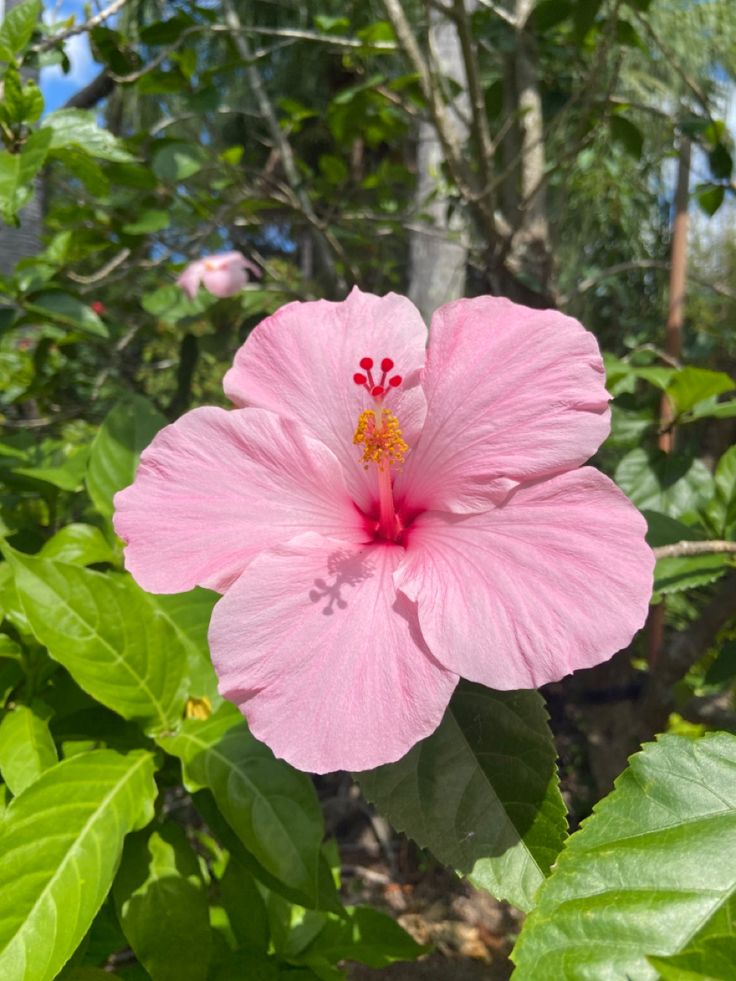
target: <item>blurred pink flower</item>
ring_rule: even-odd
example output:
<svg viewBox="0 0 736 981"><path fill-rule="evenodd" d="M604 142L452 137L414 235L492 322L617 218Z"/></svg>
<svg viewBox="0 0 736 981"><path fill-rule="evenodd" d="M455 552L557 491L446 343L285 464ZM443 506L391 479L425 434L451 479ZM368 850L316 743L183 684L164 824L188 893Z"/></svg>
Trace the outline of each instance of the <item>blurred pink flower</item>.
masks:
<svg viewBox="0 0 736 981"><path fill-rule="evenodd" d="M219 298L229 297L240 291L248 280L250 274L257 277L261 275L260 269L246 258L238 250L207 257L190 263L178 278L177 283L190 299L194 299L201 284L213 295Z"/></svg>
<svg viewBox="0 0 736 981"><path fill-rule="evenodd" d="M161 431L143 454L134 484L117 495L115 528L126 543L126 566L145 589L173 593L201 585L225 593L214 609L209 642L223 695L241 707L255 735L296 766L306 770L363 769L396 760L437 727L460 675L497 689L532 688L604 660L626 645L645 620L652 582L653 556L644 539L645 521L608 478L584 464L607 435L610 419L600 354L594 337L576 321L557 312L533 310L492 296L456 301L435 312L429 336L417 310L404 297L366 295L355 289L344 302L292 302L261 323L238 352L223 387L237 409L198 408Z"/></svg>

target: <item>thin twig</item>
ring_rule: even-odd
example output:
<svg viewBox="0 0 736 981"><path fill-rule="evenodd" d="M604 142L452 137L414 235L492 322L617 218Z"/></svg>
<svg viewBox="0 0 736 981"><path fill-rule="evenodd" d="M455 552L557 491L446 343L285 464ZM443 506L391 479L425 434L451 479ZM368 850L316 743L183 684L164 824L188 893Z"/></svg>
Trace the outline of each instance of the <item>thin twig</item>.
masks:
<svg viewBox="0 0 736 981"><path fill-rule="evenodd" d="M129 248L124 248L105 265L96 272L88 276L78 274L71 271L67 272L68 277L77 283L84 285L91 285L99 282L104 279L121 264L125 262L132 252Z"/></svg>
<svg viewBox="0 0 736 981"><path fill-rule="evenodd" d="M114 0L108 6L89 19L41 41L30 50L41 53L51 49L60 43L72 37L92 30L117 13L124 7L128 0Z"/></svg>
<svg viewBox="0 0 736 981"><path fill-rule="evenodd" d="M653 548L653 553L657 559L709 554L728 553L736 554L736 541L717 540L705 541L697 541L687 540L672 544Z"/></svg>

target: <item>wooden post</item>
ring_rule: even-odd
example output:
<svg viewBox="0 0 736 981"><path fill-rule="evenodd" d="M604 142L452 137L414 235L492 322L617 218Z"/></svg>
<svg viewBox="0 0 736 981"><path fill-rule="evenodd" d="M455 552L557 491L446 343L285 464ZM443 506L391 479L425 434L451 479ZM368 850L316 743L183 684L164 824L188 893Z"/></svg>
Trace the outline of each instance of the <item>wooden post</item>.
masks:
<svg viewBox="0 0 736 981"><path fill-rule="evenodd" d="M682 335L686 286L688 214L691 149L690 141L684 135L681 139L676 190L670 268L668 313L665 338L665 352L676 361L680 360L682 349ZM665 619L665 601L651 608L648 622L649 660L650 669L654 669L663 646ZM660 408L660 428L658 443L660 450L666 453L672 452L675 445L674 411L669 399L663 393Z"/></svg>
<svg viewBox="0 0 736 981"><path fill-rule="evenodd" d="M686 284L689 183L691 151L690 141L683 136L680 148L673 229L669 286L669 301L665 340L665 352L676 361L680 360L682 348L682 337ZM674 445L673 408L664 394L661 405L659 447L665 452L672 452Z"/></svg>

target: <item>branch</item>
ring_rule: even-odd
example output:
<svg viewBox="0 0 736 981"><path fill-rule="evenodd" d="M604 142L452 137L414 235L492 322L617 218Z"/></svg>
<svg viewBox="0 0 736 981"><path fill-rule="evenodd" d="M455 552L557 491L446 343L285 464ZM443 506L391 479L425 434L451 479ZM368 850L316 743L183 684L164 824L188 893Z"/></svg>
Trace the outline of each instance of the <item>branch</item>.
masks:
<svg viewBox="0 0 736 981"><path fill-rule="evenodd" d="M583 280L569 293L560 297L560 302L566 305L577 296L590 290L605 280L630 271L651 269L669 271L669 260L639 259L616 264L590 276ZM688 278L697 284L727 299L736 301L736 293L723 285L711 282L695 273L688 272Z"/></svg>
<svg viewBox="0 0 736 981"><path fill-rule="evenodd" d="M102 69L94 79L64 102L64 108L90 109L112 93L115 87L115 82L108 73L107 69Z"/></svg>
<svg viewBox="0 0 736 981"><path fill-rule="evenodd" d="M471 126L478 148L483 182L486 186L491 187L493 176L493 157L495 150L489 127L484 94L480 78L479 66L470 23L465 6L464 0L454 0L454 12L468 85L471 107Z"/></svg>
<svg viewBox="0 0 736 981"><path fill-rule="evenodd" d="M96 272L90 275L82 275L69 271L67 274L74 282L85 285L91 285L99 282L104 279L130 256L131 249L127 248L123 248L118 254Z"/></svg>
<svg viewBox="0 0 736 981"><path fill-rule="evenodd" d="M498 219L489 200L488 189L476 189L472 172L467 167L462 144L447 113L447 108L438 93L430 68L417 43L400 0L383 0L384 6L395 33L408 59L418 76L422 93L426 101L440 141L448 167L463 199L470 204L475 204L480 212L490 243L498 238Z"/></svg>
<svg viewBox="0 0 736 981"><path fill-rule="evenodd" d="M717 540L705 541L697 541L687 540L672 544L657 547L652 550L657 559L707 554L728 553L736 554L736 541Z"/></svg>
<svg viewBox="0 0 736 981"><path fill-rule="evenodd" d="M86 21L45 39L30 49L39 53L49 50L69 38L92 30L117 13L124 7L128 0L115 0L107 7Z"/></svg>
<svg viewBox="0 0 736 981"><path fill-rule="evenodd" d="M686 72L679 63L675 54L660 38L646 18L632 6L629 11L644 29L654 43L660 50L666 60L705 112L708 118L712 120L712 116L708 97L696 82Z"/></svg>
<svg viewBox="0 0 736 981"><path fill-rule="evenodd" d="M337 287L343 292L347 286L335 267L330 248L344 259L343 249L332 234L322 225L302 184L292 148L281 127L253 58L241 21L231 0L223 0L222 8L225 22L232 33L232 40L240 56L246 64L246 72L250 86L275 146L279 152L286 177L301 212L317 233L316 240L325 269Z"/></svg>

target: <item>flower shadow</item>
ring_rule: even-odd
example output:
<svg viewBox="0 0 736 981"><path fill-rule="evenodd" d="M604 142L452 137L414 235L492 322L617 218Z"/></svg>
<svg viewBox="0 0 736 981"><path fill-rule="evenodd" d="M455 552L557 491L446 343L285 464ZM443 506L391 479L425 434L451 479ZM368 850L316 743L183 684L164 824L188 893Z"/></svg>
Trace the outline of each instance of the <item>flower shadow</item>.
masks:
<svg viewBox="0 0 736 981"><path fill-rule="evenodd" d="M321 612L326 616L331 616L338 610L345 610L348 605L345 591L346 587L353 587L371 578L374 573L367 561L367 552L356 552L343 549L332 552L328 557L326 578L319 577L313 580L313 587L309 592L310 602L317 604L325 601Z"/></svg>

